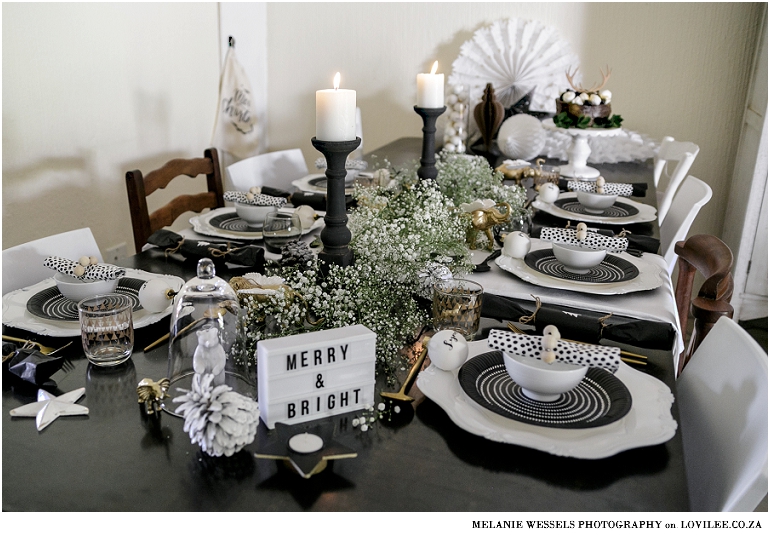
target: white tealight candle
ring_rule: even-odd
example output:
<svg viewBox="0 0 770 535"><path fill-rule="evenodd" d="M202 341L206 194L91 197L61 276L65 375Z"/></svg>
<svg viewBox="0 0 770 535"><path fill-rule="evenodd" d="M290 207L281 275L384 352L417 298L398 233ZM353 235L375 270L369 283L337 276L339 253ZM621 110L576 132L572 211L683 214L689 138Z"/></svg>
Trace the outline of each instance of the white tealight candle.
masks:
<svg viewBox="0 0 770 535"><path fill-rule="evenodd" d="M320 450L323 446L323 439L315 434L305 433L301 433L290 438L288 444L293 451L299 453L312 453Z"/></svg>
<svg viewBox="0 0 770 535"><path fill-rule="evenodd" d="M320 90L316 92L316 139L324 141L350 141L356 139L356 92L353 90L339 89L340 73L336 73L334 80L334 89Z"/></svg>
<svg viewBox="0 0 770 535"><path fill-rule="evenodd" d="M444 100L444 74L435 74L438 67L438 61L435 61L430 73L421 73L417 75L417 106L421 108L441 108L445 105Z"/></svg>

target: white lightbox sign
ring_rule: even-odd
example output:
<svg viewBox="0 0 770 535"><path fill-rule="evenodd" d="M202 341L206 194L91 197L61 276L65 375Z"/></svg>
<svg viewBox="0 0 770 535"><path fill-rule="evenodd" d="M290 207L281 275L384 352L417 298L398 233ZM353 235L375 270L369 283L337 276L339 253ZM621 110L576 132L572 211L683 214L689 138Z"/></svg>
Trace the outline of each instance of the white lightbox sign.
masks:
<svg viewBox="0 0 770 535"><path fill-rule="evenodd" d="M273 429L276 422L295 424L362 409L366 405L373 405L374 397L376 350L376 334L362 325L346 327L259 341L257 346L258 398L261 416L268 428Z"/></svg>

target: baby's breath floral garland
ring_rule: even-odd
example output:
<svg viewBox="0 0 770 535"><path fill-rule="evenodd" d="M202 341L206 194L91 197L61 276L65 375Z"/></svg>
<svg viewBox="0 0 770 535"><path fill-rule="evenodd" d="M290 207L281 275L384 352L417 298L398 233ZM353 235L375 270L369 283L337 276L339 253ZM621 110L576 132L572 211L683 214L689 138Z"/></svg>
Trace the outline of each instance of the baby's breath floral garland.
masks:
<svg viewBox="0 0 770 535"><path fill-rule="evenodd" d="M254 356L258 340L314 330L362 324L377 334L377 370L390 384L395 382L396 373L404 365L403 348L417 340L420 330L429 320L428 313L418 300L417 296L429 297L431 284L436 278L465 275L472 267L465 240L469 219L457 207L458 203L486 197L509 202L514 209L521 209L525 193L502 186L501 182L483 158L441 157L438 181L419 181L414 170L392 171L392 180L378 182L386 185L356 186L354 193L359 206L349 215L349 225L352 235L350 246L354 253L355 263L345 268L334 265L322 271L318 258L294 254L295 261L268 268L269 278L249 273L251 290L236 288L246 313L247 352Z"/></svg>

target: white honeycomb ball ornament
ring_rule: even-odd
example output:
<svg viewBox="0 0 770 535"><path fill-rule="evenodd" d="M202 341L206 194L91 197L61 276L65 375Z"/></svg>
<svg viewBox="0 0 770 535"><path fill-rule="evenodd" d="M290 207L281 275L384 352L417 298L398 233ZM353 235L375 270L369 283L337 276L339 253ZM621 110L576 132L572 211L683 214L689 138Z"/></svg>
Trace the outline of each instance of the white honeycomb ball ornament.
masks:
<svg viewBox="0 0 770 535"><path fill-rule="evenodd" d="M546 133L540 121L531 115L523 114L518 114L512 116L503 122L498 132L497 140L499 149L508 157L512 159L531 160L537 157L545 147Z"/></svg>

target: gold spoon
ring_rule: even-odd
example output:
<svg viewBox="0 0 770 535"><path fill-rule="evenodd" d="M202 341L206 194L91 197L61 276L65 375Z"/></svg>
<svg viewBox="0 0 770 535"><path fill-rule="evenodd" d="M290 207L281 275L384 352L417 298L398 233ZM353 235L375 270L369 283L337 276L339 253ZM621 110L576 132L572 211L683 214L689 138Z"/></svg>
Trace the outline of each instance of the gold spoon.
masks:
<svg viewBox="0 0 770 535"><path fill-rule="evenodd" d="M398 393L386 392L380 392L381 397L401 401L411 402L415 400L410 396L406 395L406 393L411 387L414 380L422 367L423 363L428 351L427 344L429 337L425 337L423 340L423 348L416 362L410 370L408 375L402 385Z"/></svg>

